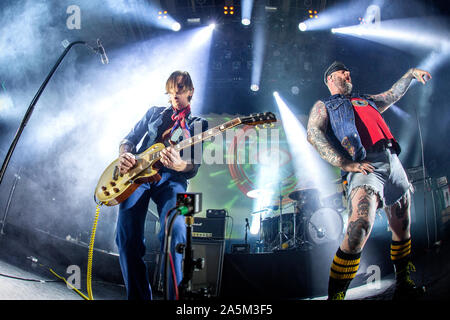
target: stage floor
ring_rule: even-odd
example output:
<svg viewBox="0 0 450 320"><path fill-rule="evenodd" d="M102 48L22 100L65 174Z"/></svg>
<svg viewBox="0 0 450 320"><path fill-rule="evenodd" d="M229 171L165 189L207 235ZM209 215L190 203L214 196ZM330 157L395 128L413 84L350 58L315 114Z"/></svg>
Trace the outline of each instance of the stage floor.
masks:
<svg viewBox="0 0 450 320"><path fill-rule="evenodd" d="M33 262L30 257L37 256L35 252L22 245L18 245L6 235L0 238L0 300L83 300L83 298L74 291L68 288L65 283L54 276L48 269L49 267L59 274L67 279L68 275L64 267L53 261L43 259ZM411 275L417 284L426 285L427 293L421 300L450 300L450 240L443 240L429 249L423 249L416 253L414 261L417 271ZM383 275L378 287L374 287L360 282L357 287L351 287L347 294L346 300L390 300L393 292L394 274ZM99 277L94 274L92 281L93 296L95 300L126 300L125 286L119 281L109 281ZM327 298L323 295L317 295L308 297L301 297L285 300L323 300ZM86 295L86 274L81 269L81 292ZM154 300L162 300L158 293L154 291ZM94 259L94 266L101 263ZM264 279L261 279L260 284L264 286ZM265 299L264 296L257 296L258 299ZM233 282L227 286L233 288ZM247 298L252 298L251 293ZM228 270L224 270L225 275Z"/></svg>

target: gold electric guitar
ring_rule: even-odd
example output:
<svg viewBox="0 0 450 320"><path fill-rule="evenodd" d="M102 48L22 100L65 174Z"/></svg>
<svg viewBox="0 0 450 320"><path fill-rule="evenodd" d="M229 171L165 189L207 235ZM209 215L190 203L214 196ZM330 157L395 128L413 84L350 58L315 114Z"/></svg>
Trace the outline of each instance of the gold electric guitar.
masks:
<svg viewBox="0 0 450 320"><path fill-rule="evenodd" d="M156 143L140 154L134 155L137 161L135 166L125 174L121 174L119 170L119 158L115 159L104 171L99 180L95 192L95 200L108 206L114 206L126 200L142 183L159 181L161 178L158 172L162 165L159 161L160 157L160 152L167 147L162 143ZM277 120L274 114L270 112L265 112L243 117L239 117L184 140L179 143L172 146L175 150L180 151L195 144L219 134L240 124L255 125L276 122Z"/></svg>

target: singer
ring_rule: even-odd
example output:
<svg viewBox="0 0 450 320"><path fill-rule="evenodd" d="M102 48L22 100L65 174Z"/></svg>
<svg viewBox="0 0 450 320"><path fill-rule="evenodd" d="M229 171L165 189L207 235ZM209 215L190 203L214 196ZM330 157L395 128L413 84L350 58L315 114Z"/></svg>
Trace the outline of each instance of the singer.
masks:
<svg viewBox="0 0 450 320"><path fill-rule="evenodd" d="M307 138L323 159L342 170L342 180L348 184L346 192L349 211L349 218L345 236L333 259L329 277L328 300L343 300L351 280L355 277L359 267L360 255L369 236L373 225L377 208L385 208L390 228L392 230L391 257L395 269L396 281L393 299L415 299L424 293L424 288L417 287L410 277L410 272L415 270L411 260L410 205L410 184L404 169L397 156L400 152L400 147L381 115L386 110L406 93L414 78L424 84L432 78L428 72L418 69L412 68L386 92L373 95L362 95L352 94L352 83L349 70L343 63L335 61L324 73L324 81L332 96L315 103L310 112L307 129Z"/></svg>
<svg viewBox="0 0 450 320"><path fill-rule="evenodd" d="M196 147L191 149L190 158L170 147L162 151L160 175L161 179L157 182L148 182L141 185L127 200L120 204L118 216L116 241L119 251L119 259L128 299L152 299L152 292L143 258L145 253L144 234L144 225L150 199L154 201L157 207L161 229L159 235L162 253L164 246L164 234L167 212L176 206L176 194L186 192L188 181L196 175L201 162L201 154L195 154ZM189 72L175 71L170 76L166 82L166 93L169 97L169 107L151 107L120 144L119 151L120 172L125 173L137 164L134 154L142 152L157 142L161 142L169 146L194 135L194 132L202 132L207 130L208 124L206 120L191 115L191 101L195 90ZM186 228L183 216L178 216L173 227L171 253L173 260L176 280L178 285L182 279L182 254L175 252L175 245L186 242ZM170 279L169 295L171 299L175 299L175 291L173 285L172 272L168 272ZM143 139L140 149L136 151L136 146ZM165 261L163 256L161 261Z"/></svg>

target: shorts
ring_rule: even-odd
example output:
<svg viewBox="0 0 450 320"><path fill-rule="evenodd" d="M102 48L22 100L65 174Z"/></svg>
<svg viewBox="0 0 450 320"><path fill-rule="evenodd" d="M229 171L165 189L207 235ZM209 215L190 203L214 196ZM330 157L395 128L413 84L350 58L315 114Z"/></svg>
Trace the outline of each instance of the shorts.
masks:
<svg viewBox="0 0 450 320"><path fill-rule="evenodd" d="M374 172L365 175L359 172L350 172L347 176L348 185L347 194L349 196L354 188L363 186L372 188L379 197L380 201L379 208L392 205L402 198L405 193L410 190L411 186L406 173L397 155L393 149L386 149L386 150L367 154L366 160L375 168Z"/></svg>

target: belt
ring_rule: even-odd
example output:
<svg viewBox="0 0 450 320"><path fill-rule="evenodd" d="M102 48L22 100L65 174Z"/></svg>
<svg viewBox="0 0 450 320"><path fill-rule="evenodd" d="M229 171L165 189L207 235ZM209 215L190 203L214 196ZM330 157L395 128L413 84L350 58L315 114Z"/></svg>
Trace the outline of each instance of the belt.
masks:
<svg viewBox="0 0 450 320"><path fill-rule="evenodd" d="M381 140L376 143L376 144L372 146L367 148L366 151L367 153L371 153L382 152L386 150L391 150L389 151L395 152L393 145L391 140Z"/></svg>

